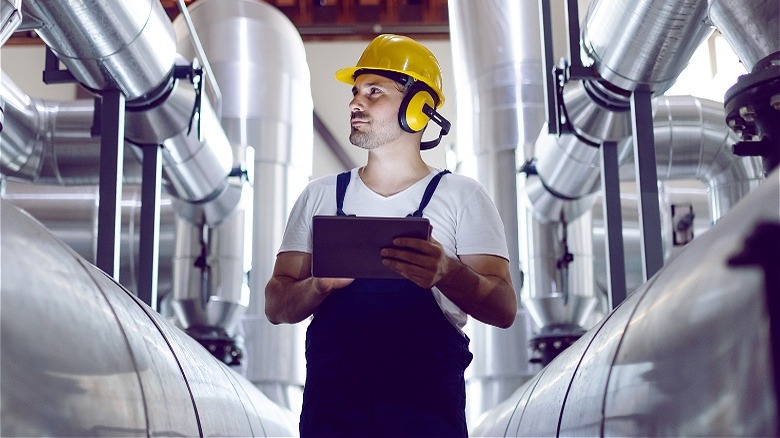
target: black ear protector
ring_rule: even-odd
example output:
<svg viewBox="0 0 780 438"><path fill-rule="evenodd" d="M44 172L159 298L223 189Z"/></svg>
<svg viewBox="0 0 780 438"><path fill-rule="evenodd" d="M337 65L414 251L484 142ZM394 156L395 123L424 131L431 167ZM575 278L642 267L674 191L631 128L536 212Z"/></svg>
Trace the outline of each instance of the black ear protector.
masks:
<svg viewBox="0 0 780 438"><path fill-rule="evenodd" d="M422 150L430 149L438 145L443 135L446 135L450 131L451 124L435 110L436 104L435 92L426 84L420 81L415 81L410 87L403 99L400 106L398 116L400 125L404 131L411 133L415 133L424 129L428 122L432 120L441 127L441 131L437 140L422 142L421 147Z"/></svg>

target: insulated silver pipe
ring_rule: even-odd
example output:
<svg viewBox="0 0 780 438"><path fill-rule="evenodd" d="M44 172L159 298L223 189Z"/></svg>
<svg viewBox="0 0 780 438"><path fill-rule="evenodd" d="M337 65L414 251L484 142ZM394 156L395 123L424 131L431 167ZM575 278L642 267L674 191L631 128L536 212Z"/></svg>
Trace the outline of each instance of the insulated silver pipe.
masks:
<svg viewBox="0 0 780 438"><path fill-rule="evenodd" d="M526 208L526 230L524 259L528 264L529 275L522 299L523 304L528 310L538 328L560 327L572 324L585 327L586 320L598 301L594 289L594 270L592 228L590 212L581 215L571 223L560 221L543 224L535 219L531 210ZM573 258L570 263L562 263L566 250Z"/></svg>
<svg viewBox="0 0 780 438"><path fill-rule="evenodd" d="M251 236L251 215L250 203L251 191L246 191L243 200L219 226L205 228L195 227L189 222L179 218L176 223L176 249L173 258L173 275L175 279L172 306L178 319L185 329L195 329L218 328L223 329L228 336L236 336L236 329L249 302L249 290L245 279L250 269L251 259L245 248L245 243Z"/></svg>
<svg viewBox="0 0 780 438"><path fill-rule="evenodd" d="M174 63L176 53L170 20L158 0L25 0L22 5L23 13L28 14L45 24L36 32L82 84L93 90L119 89L128 101L144 97L163 83L170 74Z"/></svg>
<svg viewBox="0 0 780 438"><path fill-rule="evenodd" d="M0 21L0 46L4 45L22 22L22 17L20 9L21 4L21 0L0 0ZM2 125L2 121L0 118L0 126Z"/></svg>
<svg viewBox="0 0 780 438"><path fill-rule="evenodd" d="M722 104L690 96L662 96L653 99L654 127L657 173L659 181L699 180L707 187L711 223L715 222L743 197L759 184L763 176L760 159L755 157L738 157L730 151L735 138L724 122L725 118ZM599 189L600 157L598 148L583 144L573 136L554 137L543 131L537 144L540 160L555 165L552 182L545 181L547 188L541 182L541 176L529 176L526 192L533 211L527 222L532 225L527 240L531 242L545 235L543 224L557 224L561 214L572 221L591 208ZM523 300L529 308L534 307L533 314L553 313L561 315L575 315L584 309L573 304L562 305L562 299L554 300L555 293L544 299L545 306L537 305L531 298L541 299L541 288L534 293L524 294ZM634 181L633 150L633 138L629 136L619 143L622 165L620 169L621 180ZM551 194L548 187L553 184L558 184L555 189L568 196L577 197L577 201L564 200ZM671 224L665 220L664 232L668 232L665 259L671 254ZM630 218L637 216L635 211L625 216L627 232L638 229L628 226ZM549 278L543 271L534 271L541 282L546 283ZM637 235L624 236L626 243L634 242ZM629 262L639 251L626 251ZM536 317L536 323L555 319ZM661 222L671 212L663 210ZM633 281L627 281L632 287L640 285ZM567 145L565 150L560 150L559 145ZM553 309L555 303L562 307Z"/></svg>
<svg viewBox="0 0 780 438"><path fill-rule="evenodd" d="M273 403L246 379L214 358L207 350L54 237L39 223L6 200L0 200L0 287L3 304L0 313L3 359L0 363L2 403L0 407L0 436L292 436L297 434L297 420L293 414Z"/></svg>
<svg viewBox="0 0 780 438"><path fill-rule="evenodd" d="M98 172L100 156L100 138L91 135L94 112L94 100L77 100L69 102L55 102L32 98L24 92L4 73L0 72L0 98L5 110L5 123L0 136L0 174L40 184L55 185L98 185ZM130 184L141 184L141 167L138 157L139 152L133 145L125 144L123 182Z"/></svg>
<svg viewBox="0 0 780 438"><path fill-rule="evenodd" d="M730 147L739 139L724 123L725 117L722 103L690 96L661 96L653 100L654 120L653 124L656 155L656 172L660 181L692 179L704 183L708 189L711 220L713 224L763 180L763 167L759 157L740 157L733 154ZM619 147L624 154L624 165L620 167L621 180L634 180L633 151L633 137L627 137Z"/></svg>
<svg viewBox="0 0 780 438"><path fill-rule="evenodd" d="M252 232L252 267L249 275L250 301L242 325L246 346L245 375L275 401L296 410L300 408L302 388L305 377L304 339L306 324L272 326L265 317L264 287L270 276L290 208L307 183L311 174L313 134L313 108L309 73L303 42L295 27L283 13L266 3L247 0L199 0L188 8L222 94L222 125L234 148L234 156L238 159L245 157L254 185ZM184 20L178 17L174 20L179 50L189 58L195 55L190 44Z"/></svg>
<svg viewBox="0 0 780 438"><path fill-rule="evenodd" d="M760 181L762 172L758 159L735 156L730 149L736 138L725 124L725 116L722 104L704 99L688 96L662 96L653 99L654 131L658 180L689 179L698 179L712 189L711 196L712 209L716 218L722 216L728 209ZM586 145L572 136L555 137L542 131L537 142L538 169L544 186L539 179L531 178L527 193L536 214L543 221L555 221L566 207L569 218L572 212L580 211L549 192L548 188L573 199L585 198L599 190L600 157L598 148ZM626 180L634 177L633 162L633 137L627 137L620 140L619 147L622 165L620 171L622 179Z"/></svg>
<svg viewBox="0 0 780 438"><path fill-rule="evenodd" d="M780 4L774 0L754 0L750 1L730 0L708 0L709 7L708 12L709 19L721 32L748 72L752 71L758 62L769 55L780 51Z"/></svg>
<svg viewBox="0 0 780 438"><path fill-rule="evenodd" d="M231 171L230 146L208 101L204 95L197 118L193 119L193 110L198 102L193 86L173 77L177 58L173 28L167 15L158 1L102 0L75 1L28 0L24 2L25 11L45 24L36 31L81 84L99 94L102 90L119 89L127 99L126 138L136 144L161 144L165 147L162 155L165 178L170 182L170 192L186 204L179 207L182 214L194 223L205 221L213 225L223 220L238 201L240 194L230 190L226 179Z"/></svg>
<svg viewBox="0 0 780 438"><path fill-rule="evenodd" d="M649 281L631 295L613 312L550 363L545 369L484 417L483 421L470 431L471 436L776 436L780 427L777 415L778 397L771 383L776 375L772 367L773 341L769 333L770 315L766 294L777 292L765 285L763 271L750 267L730 265L729 259L746 249L745 244L760 223L780 224L780 173L775 171L705 234L688 245L679 256L670 261Z"/></svg>
<svg viewBox="0 0 780 438"><path fill-rule="evenodd" d="M523 161L544 121L544 107L540 32L536 2L519 2L512 0L496 0L476 2L455 0L448 3L451 40L458 106L458 153L464 155L462 172L469 173L483 184L496 205L503 222L509 250L512 281L518 294L523 284L523 268L520 256L519 221L517 203L517 161ZM465 327L472 340L476 355L466 374L468 421L473 422L483 412L501 400L536 372L537 367L529 363L531 351L526 340L531 336L532 325L528 312L520 306L513 326L508 330L493 328L472 320Z"/></svg>
<svg viewBox="0 0 780 438"><path fill-rule="evenodd" d="M173 89L162 104L150 107L144 106L137 108L127 105L125 138L136 144L162 144L163 175L170 184L169 193L189 206L181 205L180 213L194 224L205 222L211 225L220 224L237 204L239 194L229 191L228 176L232 171L233 158L230 144L208 100L202 96L199 116L193 120L193 108L198 99L192 84L180 80L174 82ZM184 65L183 59L178 60L179 65Z"/></svg>
<svg viewBox="0 0 780 438"><path fill-rule="evenodd" d="M595 66L601 78L624 90L633 91L641 85L659 95L671 86L696 49L713 30L706 19L707 5L705 0L653 0L638 2L631 0L595 0L590 3L581 38L584 50L595 62Z"/></svg>
<svg viewBox="0 0 780 438"><path fill-rule="evenodd" d="M23 183L10 179L5 182L5 192L2 197L40 221L53 235L65 243L83 258L93 263L96 258L98 215L98 189L97 185L61 186ZM138 280L141 195L140 185L124 184L121 205L120 246L120 276L123 286L132 291L137 291ZM162 297L172 291L171 268L174 254L175 224L176 215L172 207L171 199L163 194L160 206L158 295Z"/></svg>

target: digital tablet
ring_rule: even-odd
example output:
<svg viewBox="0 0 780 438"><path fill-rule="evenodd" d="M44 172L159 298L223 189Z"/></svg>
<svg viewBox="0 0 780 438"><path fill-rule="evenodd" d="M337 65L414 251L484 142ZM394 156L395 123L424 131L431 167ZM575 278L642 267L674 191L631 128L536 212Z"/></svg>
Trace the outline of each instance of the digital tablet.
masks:
<svg viewBox="0 0 780 438"><path fill-rule="evenodd" d="M365 217L343 216L314 216L313 221L312 275L316 277L365 278L404 278L399 274L381 263L380 249L392 246L393 239L399 237L412 237L427 239L429 232L429 222L427 218L405 217Z"/></svg>

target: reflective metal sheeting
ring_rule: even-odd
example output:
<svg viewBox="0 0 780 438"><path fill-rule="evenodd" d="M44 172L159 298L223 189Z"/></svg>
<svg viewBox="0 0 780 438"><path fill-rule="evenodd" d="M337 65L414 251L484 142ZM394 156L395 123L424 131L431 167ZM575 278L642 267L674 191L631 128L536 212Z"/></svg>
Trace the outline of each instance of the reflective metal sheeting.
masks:
<svg viewBox="0 0 780 438"><path fill-rule="evenodd" d="M252 299L242 322L246 348L246 376L273 399L284 406L299 407L305 372L303 349L306 324L273 326L267 321L264 311L264 287L270 276L289 211L311 176L313 133L313 108L309 71L302 39L290 20L277 9L263 2L247 0L200 0L188 8L222 95L221 123L237 158L246 156L254 161L245 164L254 176L254 188L252 231L252 266L248 281ZM187 59L195 56L184 20L178 16L174 23L178 49Z"/></svg>
<svg viewBox="0 0 780 438"><path fill-rule="evenodd" d="M473 436L775 436L778 431L777 405L778 397L770 383L773 379L769 333L769 315L764 294L776 292L766 289L761 269L731 266L728 260L743 250L744 242L761 222L780 224L780 173L774 171L765 182L736 206L710 230L692 243L609 315L559 356L535 378L516 391L512 397L487 414L481 424L472 431Z"/></svg>
<svg viewBox="0 0 780 438"><path fill-rule="evenodd" d="M296 434L297 422L292 414L274 404L249 382L217 360L201 346L54 237L36 221L6 200L0 200L0 287L2 299L0 336L3 348L0 388L0 435L5 436L290 436Z"/></svg>

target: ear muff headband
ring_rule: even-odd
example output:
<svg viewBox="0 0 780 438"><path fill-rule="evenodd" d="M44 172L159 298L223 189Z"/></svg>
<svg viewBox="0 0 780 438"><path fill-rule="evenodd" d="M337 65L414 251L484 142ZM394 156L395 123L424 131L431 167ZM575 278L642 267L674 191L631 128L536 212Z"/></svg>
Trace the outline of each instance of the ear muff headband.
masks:
<svg viewBox="0 0 780 438"><path fill-rule="evenodd" d="M399 108L399 123L403 130L412 133L418 132L424 128L430 119L430 117L424 113L423 108L427 105L432 108L435 108L435 101L432 92L423 84L421 87L421 82L416 82L410 89L404 97Z"/></svg>

